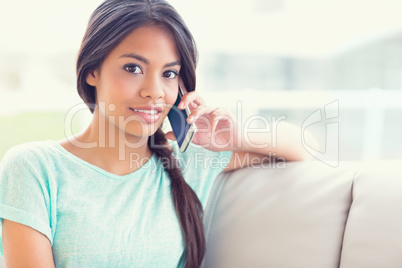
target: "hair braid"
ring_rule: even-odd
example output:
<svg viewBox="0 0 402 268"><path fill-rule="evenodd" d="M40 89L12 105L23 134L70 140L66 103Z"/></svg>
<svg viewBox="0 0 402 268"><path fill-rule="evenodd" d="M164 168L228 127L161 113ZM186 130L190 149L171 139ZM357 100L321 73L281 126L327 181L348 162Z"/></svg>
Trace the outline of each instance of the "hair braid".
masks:
<svg viewBox="0 0 402 268"><path fill-rule="evenodd" d="M185 181L178 162L173 153L173 151L169 145L161 128L160 128L148 139L148 144L150 148L159 158L162 162L165 170L168 174L171 181L171 192L173 201L187 247L185 251L186 255L186 268L193 268L198 267L201 265L206 249L206 243L204 233L204 229L202 220L203 216L203 208L199 199L191 187Z"/></svg>

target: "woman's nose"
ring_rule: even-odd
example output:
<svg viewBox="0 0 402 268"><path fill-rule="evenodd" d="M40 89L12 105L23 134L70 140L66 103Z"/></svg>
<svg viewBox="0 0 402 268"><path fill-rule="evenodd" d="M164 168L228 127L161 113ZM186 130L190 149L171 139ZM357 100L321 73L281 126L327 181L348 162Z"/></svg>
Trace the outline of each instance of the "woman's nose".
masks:
<svg viewBox="0 0 402 268"><path fill-rule="evenodd" d="M150 77L152 78L147 78L142 85L140 92L140 96L144 98L158 99L164 97L164 92L162 87L162 83L160 82L158 78L156 78Z"/></svg>

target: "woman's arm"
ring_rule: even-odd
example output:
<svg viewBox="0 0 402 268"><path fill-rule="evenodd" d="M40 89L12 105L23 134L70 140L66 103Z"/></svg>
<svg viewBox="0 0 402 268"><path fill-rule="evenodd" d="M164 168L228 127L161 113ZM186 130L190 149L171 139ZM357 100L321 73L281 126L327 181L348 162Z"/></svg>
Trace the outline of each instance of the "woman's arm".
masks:
<svg viewBox="0 0 402 268"><path fill-rule="evenodd" d="M319 144L315 138L307 131L302 134L302 129L292 124L281 121L268 123L265 129L257 129L253 128L245 129L244 126L239 125L236 119L227 109L207 106L203 99L195 90L184 95L181 101L183 105L178 107L181 109L188 107L192 110L187 122L197 124L198 130L194 137L192 142L212 151L233 151L233 155L230 162L223 172L258 164L261 161L265 162L274 160L274 158L287 161L300 161L312 157L304 147L306 145L319 152ZM167 133L167 138L172 138L173 133Z"/></svg>
<svg viewBox="0 0 402 268"><path fill-rule="evenodd" d="M275 162L274 158L286 161L302 161L311 157L311 156L304 147L306 145L315 150L319 151L319 143L311 133L306 130L304 134L304 140L302 140L302 130L296 126L285 122L279 122L274 129L268 129L260 132L242 133L238 146L234 146L233 155L229 164L223 171L224 172L253 165L257 165L262 162Z"/></svg>
<svg viewBox="0 0 402 268"><path fill-rule="evenodd" d="M50 241L45 235L28 226L4 219L3 221L2 234L3 248L5 263L7 268L19 267L46 268L55 267L52 252Z"/></svg>

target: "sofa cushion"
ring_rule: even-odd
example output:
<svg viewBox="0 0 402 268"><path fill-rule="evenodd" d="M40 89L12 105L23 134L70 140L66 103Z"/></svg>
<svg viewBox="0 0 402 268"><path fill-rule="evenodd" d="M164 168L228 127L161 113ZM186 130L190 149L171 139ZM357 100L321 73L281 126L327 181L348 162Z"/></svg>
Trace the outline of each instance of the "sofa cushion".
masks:
<svg viewBox="0 0 402 268"><path fill-rule="evenodd" d="M353 200L346 226L341 258L341 268L353 268L357 267L372 268L384 267L391 268L402 267L402 160L363 162L360 166L357 174L355 180L352 193Z"/></svg>

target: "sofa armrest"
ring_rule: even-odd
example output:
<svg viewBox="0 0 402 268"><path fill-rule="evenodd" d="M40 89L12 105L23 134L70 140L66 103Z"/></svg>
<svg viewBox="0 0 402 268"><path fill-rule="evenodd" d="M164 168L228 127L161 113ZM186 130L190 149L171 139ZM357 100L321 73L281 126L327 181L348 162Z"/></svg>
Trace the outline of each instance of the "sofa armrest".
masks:
<svg viewBox="0 0 402 268"><path fill-rule="evenodd" d="M261 167L238 170L228 174L222 174L216 185L220 187L219 191L212 192L205 211L205 223L207 243L207 252L204 262L204 267L292 267L320 268L331 267L339 267L344 230L352 200L353 181L357 171L356 165L352 163L341 163L336 169L317 161L286 163L286 167L282 169L268 168Z"/></svg>

